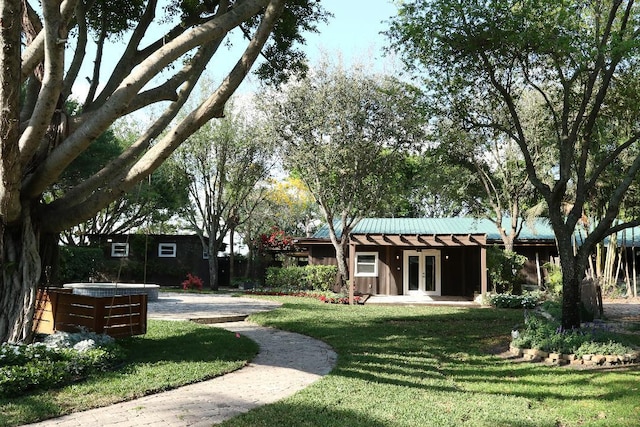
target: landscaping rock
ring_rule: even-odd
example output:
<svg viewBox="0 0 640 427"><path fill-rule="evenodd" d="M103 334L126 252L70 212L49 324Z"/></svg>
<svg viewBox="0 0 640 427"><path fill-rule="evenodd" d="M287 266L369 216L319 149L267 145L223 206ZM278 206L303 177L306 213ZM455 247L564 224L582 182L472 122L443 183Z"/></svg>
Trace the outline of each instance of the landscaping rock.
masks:
<svg viewBox="0 0 640 427"><path fill-rule="evenodd" d="M549 354L548 358L554 361L561 360L562 358L562 354L558 353L549 353Z"/></svg>
<svg viewBox="0 0 640 427"><path fill-rule="evenodd" d="M521 357L523 353L522 349L518 348L519 347L510 346L509 350L511 354L512 354L517 357Z"/></svg>

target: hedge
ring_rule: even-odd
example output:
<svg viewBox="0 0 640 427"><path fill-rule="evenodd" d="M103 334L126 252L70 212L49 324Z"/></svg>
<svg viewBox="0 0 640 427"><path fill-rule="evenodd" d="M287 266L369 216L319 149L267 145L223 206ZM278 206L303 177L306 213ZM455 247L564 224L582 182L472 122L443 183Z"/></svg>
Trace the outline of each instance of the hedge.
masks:
<svg viewBox="0 0 640 427"><path fill-rule="evenodd" d="M267 269L265 281L266 286L272 288L283 288L289 290L303 290L326 291L331 290L335 282L338 271L336 266L314 265L309 265L302 267L271 267Z"/></svg>

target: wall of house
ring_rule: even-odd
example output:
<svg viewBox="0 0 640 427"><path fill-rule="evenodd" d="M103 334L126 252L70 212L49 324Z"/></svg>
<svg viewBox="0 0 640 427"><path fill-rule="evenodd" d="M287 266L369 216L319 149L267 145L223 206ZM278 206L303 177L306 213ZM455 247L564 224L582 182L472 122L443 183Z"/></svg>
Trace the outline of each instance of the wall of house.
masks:
<svg viewBox="0 0 640 427"><path fill-rule="evenodd" d="M448 247L441 249L441 295L446 296L463 296L472 298L475 292L480 292L480 247ZM385 295L403 295L403 257L405 249L430 249L426 247L420 248L416 247L370 246L357 246L357 252L379 252L378 277L355 277L355 288L357 292Z"/></svg>
<svg viewBox="0 0 640 427"><path fill-rule="evenodd" d="M332 245L317 245L310 247L309 252L309 265L337 265L337 262L335 254L335 250Z"/></svg>
<svg viewBox="0 0 640 427"><path fill-rule="evenodd" d="M441 295L446 296L463 296L472 298L475 292L480 292L481 281L480 272L480 247L475 246L471 247L449 247L441 248ZM377 252L379 260L377 277L355 277L355 291L361 293L387 295L403 295L403 259L405 249L418 249L417 247L375 246L358 246L356 252ZM318 245L310 248L309 263L313 265L336 265L335 254L332 246ZM421 249L430 249L423 246Z"/></svg>
<svg viewBox="0 0 640 427"><path fill-rule="evenodd" d="M544 278L546 273L542 266L553 258L558 256L557 249L553 246L526 246L516 245L513 250L519 254L526 256L527 260L521 271L521 272L527 285L538 285L538 267L540 271L540 279L544 284Z"/></svg>
<svg viewBox="0 0 640 427"><path fill-rule="evenodd" d="M480 247L476 246L468 246L464 247L449 247L441 249L441 281L442 285L441 292L442 296L464 296L470 298L474 297L474 292L480 292L481 285L480 266Z"/></svg>

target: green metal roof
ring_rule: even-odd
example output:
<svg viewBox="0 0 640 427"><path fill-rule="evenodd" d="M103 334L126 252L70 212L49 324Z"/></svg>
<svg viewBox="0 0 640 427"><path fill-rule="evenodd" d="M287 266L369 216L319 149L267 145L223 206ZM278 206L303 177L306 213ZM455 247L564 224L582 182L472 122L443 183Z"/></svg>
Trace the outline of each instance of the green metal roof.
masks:
<svg viewBox="0 0 640 427"><path fill-rule="evenodd" d="M500 235L494 223L486 219L455 217L457 218L366 218L360 221L351 233L353 234L419 235L481 234L486 235L488 240L500 240ZM539 219L532 228L525 224L519 236L519 240L554 240L554 233L547 220ZM329 239L329 229L325 224L314 234L313 238ZM341 230L340 221L336 221L336 230Z"/></svg>

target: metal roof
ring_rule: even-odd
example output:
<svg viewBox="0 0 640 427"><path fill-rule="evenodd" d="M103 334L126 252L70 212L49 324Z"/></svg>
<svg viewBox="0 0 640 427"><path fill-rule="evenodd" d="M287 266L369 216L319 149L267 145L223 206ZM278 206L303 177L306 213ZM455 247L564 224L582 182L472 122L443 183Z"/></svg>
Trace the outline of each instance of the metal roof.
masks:
<svg viewBox="0 0 640 427"><path fill-rule="evenodd" d="M500 240L500 236L495 224L489 220L485 219L455 217L457 218L366 218L361 220L353 230L351 234L376 234L399 235L450 235L481 234L486 235L488 240ZM523 240L554 240L555 238L552 228L546 220L540 219L532 226L524 225L518 239ZM313 238L324 239L329 239L329 230L326 223L314 234ZM336 231L341 230L340 221L336 221Z"/></svg>

